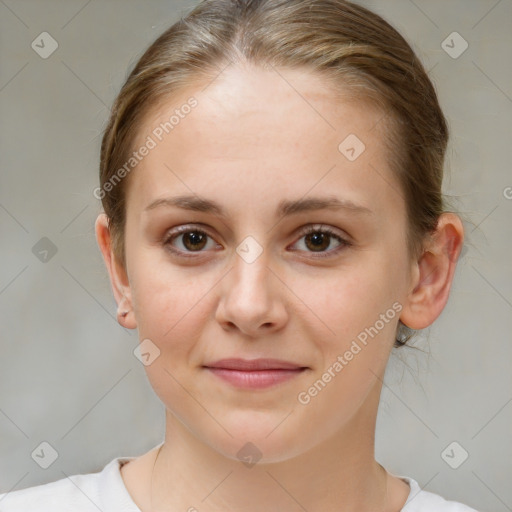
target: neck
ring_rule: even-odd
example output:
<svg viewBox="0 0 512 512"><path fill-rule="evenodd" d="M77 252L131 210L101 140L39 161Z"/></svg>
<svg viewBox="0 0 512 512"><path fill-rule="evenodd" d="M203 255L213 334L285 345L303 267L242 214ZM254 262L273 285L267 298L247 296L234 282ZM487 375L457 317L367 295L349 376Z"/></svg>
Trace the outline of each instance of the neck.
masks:
<svg viewBox="0 0 512 512"><path fill-rule="evenodd" d="M239 461L225 457L207 444L196 437L172 414L167 410L166 434L165 441L155 460L151 484L152 511L162 509L210 512L243 510L250 512L265 510L289 510L364 511L387 510L388 478L387 471L374 459L374 443L376 416L381 386L375 386L358 412L342 429L310 450L290 459L274 463L257 463L249 467Z"/></svg>

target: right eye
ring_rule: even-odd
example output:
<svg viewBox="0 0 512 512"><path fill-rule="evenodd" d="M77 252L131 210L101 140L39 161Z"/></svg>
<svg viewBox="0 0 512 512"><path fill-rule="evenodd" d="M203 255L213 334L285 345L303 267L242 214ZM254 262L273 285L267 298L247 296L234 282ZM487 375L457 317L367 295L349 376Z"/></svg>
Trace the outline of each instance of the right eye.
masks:
<svg viewBox="0 0 512 512"><path fill-rule="evenodd" d="M203 250L208 244L208 238L212 239L213 247L219 246L217 245L206 231L187 225L185 226L180 226L166 235L166 236L162 244L176 255L186 257L194 257L191 253L197 253L204 252ZM177 241L182 248L176 248L175 242Z"/></svg>

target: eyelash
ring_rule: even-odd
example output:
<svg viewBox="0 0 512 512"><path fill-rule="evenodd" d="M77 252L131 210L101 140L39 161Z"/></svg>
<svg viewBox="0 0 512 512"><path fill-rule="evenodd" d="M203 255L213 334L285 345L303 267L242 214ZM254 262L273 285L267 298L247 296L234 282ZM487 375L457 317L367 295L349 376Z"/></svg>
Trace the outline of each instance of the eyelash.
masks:
<svg viewBox="0 0 512 512"><path fill-rule="evenodd" d="M312 254L314 258L323 258L332 257L337 254L342 250L351 246L352 243L343 238L328 227L310 226L300 231L300 236L299 240L308 235L315 233L320 233L333 238L340 242L340 246L334 249L327 251L316 252L312 251L306 251ZM208 232L190 225L186 225L184 226L180 226L166 236L163 241L163 245L174 254L175 254L181 257L190 258L199 257L195 255L195 253L199 254L205 251L183 251L175 249L171 244L172 241L182 235L188 233L198 233L213 239Z"/></svg>

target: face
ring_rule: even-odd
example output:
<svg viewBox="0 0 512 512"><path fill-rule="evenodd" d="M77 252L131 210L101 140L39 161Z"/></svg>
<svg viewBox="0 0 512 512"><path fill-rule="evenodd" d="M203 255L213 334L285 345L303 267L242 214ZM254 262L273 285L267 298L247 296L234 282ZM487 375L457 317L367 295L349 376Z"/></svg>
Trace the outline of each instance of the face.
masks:
<svg viewBox="0 0 512 512"><path fill-rule="evenodd" d="M303 452L347 429L376 405L368 399L379 384L394 341L402 301L406 299L409 283L405 206L390 168L379 121L383 114L360 101L337 99L320 78L305 72L230 66L206 88L191 89L161 106L139 131L137 148L150 136L157 143L130 174L127 192L126 247L126 285L141 341L147 339L161 352L145 369L152 386L168 410L198 438L231 459L247 441L256 445L267 461L283 460ZM217 360L230 359L275 359L288 362L291 368L256 372L211 369ZM180 120L158 140L156 129L179 109ZM181 108L192 95L198 103L193 109ZM192 196L189 200L171 204L179 196Z"/></svg>

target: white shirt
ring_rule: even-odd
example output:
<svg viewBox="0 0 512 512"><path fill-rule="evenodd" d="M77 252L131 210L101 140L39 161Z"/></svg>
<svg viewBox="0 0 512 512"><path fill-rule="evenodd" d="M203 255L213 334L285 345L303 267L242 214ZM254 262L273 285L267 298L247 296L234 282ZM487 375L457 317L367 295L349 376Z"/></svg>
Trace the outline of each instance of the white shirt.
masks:
<svg viewBox="0 0 512 512"><path fill-rule="evenodd" d="M100 472L74 475L57 481L0 494L0 512L99 512L141 512L131 497L123 481L120 470L121 466L136 457L118 457L109 462ZM398 476L408 483L411 489L407 500L401 512L477 512L476 510L458 502L448 501L435 494L421 490L418 484L414 479L403 476Z"/></svg>

